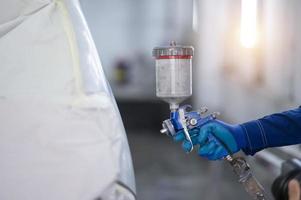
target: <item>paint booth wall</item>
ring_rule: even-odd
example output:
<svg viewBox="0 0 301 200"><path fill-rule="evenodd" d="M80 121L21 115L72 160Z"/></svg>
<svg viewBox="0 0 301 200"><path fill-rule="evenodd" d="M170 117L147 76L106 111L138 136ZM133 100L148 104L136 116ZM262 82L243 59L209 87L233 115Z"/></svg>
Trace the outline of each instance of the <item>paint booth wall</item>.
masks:
<svg viewBox="0 0 301 200"><path fill-rule="evenodd" d="M297 0L287 1L276 0L258 1L257 16L257 41L255 47L251 48L246 48L241 45L239 37L241 10L241 1L235 0L228 0L221 2L217 0L204 0L198 4L199 18L198 33L196 37L197 45L197 59L195 59L194 96L194 100L195 106L206 105L212 110L218 110L222 112L222 116L227 118L233 122L242 122L280 111L296 107L301 104L301 33L301 26L298 20L300 18L301 2Z"/></svg>

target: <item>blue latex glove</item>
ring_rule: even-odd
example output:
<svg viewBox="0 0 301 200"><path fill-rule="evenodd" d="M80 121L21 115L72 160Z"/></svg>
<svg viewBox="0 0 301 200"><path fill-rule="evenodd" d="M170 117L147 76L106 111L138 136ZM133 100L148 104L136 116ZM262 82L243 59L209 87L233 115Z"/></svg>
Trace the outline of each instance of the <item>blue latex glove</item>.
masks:
<svg viewBox="0 0 301 200"><path fill-rule="evenodd" d="M215 160L220 159L226 156L237 152L246 146L246 142L245 135L240 125L231 125L218 120L212 120L206 124L201 127L196 128L190 131L189 132L194 146L195 144L200 146L198 153L200 156L208 158L210 160ZM188 152L191 147L191 145L185 138L183 131L179 131L174 137L174 141L183 141L182 146L184 150Z"/></svg>

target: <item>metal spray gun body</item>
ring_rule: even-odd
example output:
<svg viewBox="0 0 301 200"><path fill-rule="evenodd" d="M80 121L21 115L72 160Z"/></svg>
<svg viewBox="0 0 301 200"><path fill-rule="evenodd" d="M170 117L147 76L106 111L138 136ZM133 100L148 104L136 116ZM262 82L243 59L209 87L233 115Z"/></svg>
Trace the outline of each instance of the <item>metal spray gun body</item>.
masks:
<svg viewBox="0 0 301 200"><path fill-rule="evenodd" d="M189 131L195 128L199 128L209 122L216 119L216 118L219 113L213 113L203 117L204 111L199 112L195 111L187 111L187 108L191 108L191 106L186 105L181 107L175 111L171 112L170 119L164 120L162 124L163 128L160 132L169 136L173 136L179 131L183 130L185 134L185 139L191 143L191 148L193 145L191 138L195 135L190 135ZM264 194L265 194L264 190L260 183L255 178L252 173L249 165L243 157L235 157L228 151L230 154L223 159L228 162L231 166L233 171L237 177L239 182L243 185L248 194L255 200L262 200L267 199ZM227 149L218 139L213 136L209 134L208 139L209 142L213 140L218 144L221 144ZM180 113L184 113L183 118ZM193 149L192 147L190 153ZM185 133L187 130L187 134Z"/></svg>
<svg viewBox="0 0 301 200"><path fill-rule="evenodd" d="M169 136L174 136L179 131L183 130L185 135L185 139L191 143L190 153L193 149L193 144L191 138L192 137L189 133L190 130L204 125L208 122L216 119L217 113L213 113L206 116L201 116L208 111L205 107L199 111L188 111L192 109L191 105L179 106L180 103L192 95L192 58L194 50L192 46L178 46L173 40L169 46L157 47L153 49L153 55L156 59L156 93L158 97L169 103L171 112L169 119L163 121L161 133L163 133ZM249 166L245 159L240 157L234 158L230 151L228 156L224 158L231 166L239 181L243 185L245 189L254 199L261 200L266 199L264 195L264 189L255 178L252 174ZM208 139L209 141L213 140L217 143L224 144L212 135L209 135ZM224 145L225 148L228 148Z"/></svg>

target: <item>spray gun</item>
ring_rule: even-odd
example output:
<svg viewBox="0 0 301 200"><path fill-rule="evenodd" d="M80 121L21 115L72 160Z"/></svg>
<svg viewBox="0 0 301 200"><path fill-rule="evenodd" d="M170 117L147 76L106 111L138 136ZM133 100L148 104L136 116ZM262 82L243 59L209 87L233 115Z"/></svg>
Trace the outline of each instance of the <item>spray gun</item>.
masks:
<svg viewBox="0 0 301 200"><path fill-rule="evenodd" d="M162 125L162 129L160 132L169 136L174 136L177 132L182 130L184 132L185 138L191 145L189 152L193 151L193 143L189 131L195 128L203 126L210 121L215 120L219 113L216 112L208 115L204 115L208 109L204 107L199 111L193 111L191 106L189 105L180 106L180 103L192 95L192 58L194 51L193 46L181 46L172 41L169 46L157 47L153 48L153 55L156 59L156 95L170 105L170 118L163 121ZM233 157L230 151L228 151L229 155L224 158L231 166L239 181L244 187L247 192L251 195L253 199L260 200L266 199L263 188L252 174L250 167L244 158L240 157ZM216 143L221 144L227 149L225 145L211 134L209 134L208 141L214 140Z"/></svg>

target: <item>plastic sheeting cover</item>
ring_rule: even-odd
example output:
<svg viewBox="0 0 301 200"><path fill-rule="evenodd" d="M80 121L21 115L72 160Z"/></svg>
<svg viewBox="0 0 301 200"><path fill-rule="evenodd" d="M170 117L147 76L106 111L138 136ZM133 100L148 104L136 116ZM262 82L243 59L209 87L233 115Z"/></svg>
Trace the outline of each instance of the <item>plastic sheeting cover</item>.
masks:
<svg viewBox="0 0 301 200"><path fill-rule="evenodd" d="M23 199L60 199L64 200L93 199L106 196L105 192L116 182L121 182L135 192L135 185L131 157L121 118L103 72L94 44L77 0L1 0L0 5L0 155L1 160L0 169L0 199L6 200Z"/></svg>

